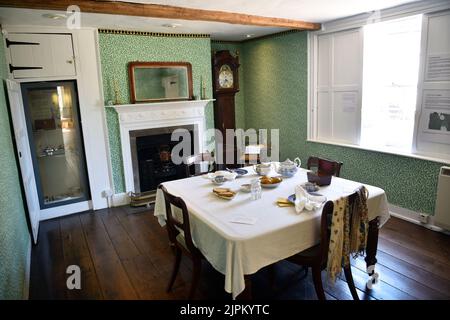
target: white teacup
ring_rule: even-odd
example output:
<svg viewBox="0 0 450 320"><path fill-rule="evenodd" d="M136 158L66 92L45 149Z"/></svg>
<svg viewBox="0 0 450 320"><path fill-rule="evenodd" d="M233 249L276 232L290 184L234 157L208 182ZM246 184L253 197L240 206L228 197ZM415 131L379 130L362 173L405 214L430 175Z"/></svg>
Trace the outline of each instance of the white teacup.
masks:
<svg viewBox="0 0 450 320"><path fill-rule="evenodd" d="M272 164L270 163L262 163L253 166L254 171L259 175L263 175L261 176L267 175L271 172L272 168Z"/></svg>

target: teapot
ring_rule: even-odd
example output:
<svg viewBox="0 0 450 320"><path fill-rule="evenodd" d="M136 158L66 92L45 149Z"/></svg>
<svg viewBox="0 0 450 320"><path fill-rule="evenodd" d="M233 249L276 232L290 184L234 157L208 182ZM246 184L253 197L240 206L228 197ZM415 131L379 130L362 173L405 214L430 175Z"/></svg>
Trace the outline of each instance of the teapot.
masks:
<svg viewBox="0 0 450 320"><path fill-rule="evenodd" d="M272 163L268 162L270 163L264 163L258 164L253 166L254 171L259 175L260 175L264 176L269 174L271 172L272 168Z"/></svg>
<svg viewBox="0 0 450 320"><path fill-rule="evenodd" d="M295 175L301 165L301 161L298 157L293 160L292 162L289 158L284 161L279 163L276 169L277 173L283 176L284 177L291 177Z"/></svg>

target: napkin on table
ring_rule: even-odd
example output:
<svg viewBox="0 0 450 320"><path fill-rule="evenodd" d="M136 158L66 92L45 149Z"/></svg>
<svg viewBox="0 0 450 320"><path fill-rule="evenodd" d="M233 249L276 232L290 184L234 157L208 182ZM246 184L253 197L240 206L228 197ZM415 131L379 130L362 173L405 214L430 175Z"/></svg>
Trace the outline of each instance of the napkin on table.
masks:
<svg viewBox="0 0 450 320"><path fill-rule="evenodd" d="M301 185L297 185L295 189L295 209L297 213L300 213L305 209L309 211L314 210L319 208L326 199L325 197L321 196L313 196L309 194L308 193Z"/></svg>

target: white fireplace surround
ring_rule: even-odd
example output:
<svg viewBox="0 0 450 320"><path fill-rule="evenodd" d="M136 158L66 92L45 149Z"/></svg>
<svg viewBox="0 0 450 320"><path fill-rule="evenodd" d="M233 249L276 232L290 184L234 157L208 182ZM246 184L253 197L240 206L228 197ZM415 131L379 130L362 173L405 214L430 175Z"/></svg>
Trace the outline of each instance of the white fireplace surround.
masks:
<svg viewBox="0 0 450 320"><path fill-rule="evenodd" d="M202 152L204 148L204 143L203 134L205 131L205 106L210 102L215 100L211 99L208 100L196 100L146 103L108 106L114 108L118 114L124 174L126 193L130 192L134 192L134 175L132 161L130 138L130 131L156 128L182 126L183 125L194 125L194 144L199 147L198 152Z"/></svg>

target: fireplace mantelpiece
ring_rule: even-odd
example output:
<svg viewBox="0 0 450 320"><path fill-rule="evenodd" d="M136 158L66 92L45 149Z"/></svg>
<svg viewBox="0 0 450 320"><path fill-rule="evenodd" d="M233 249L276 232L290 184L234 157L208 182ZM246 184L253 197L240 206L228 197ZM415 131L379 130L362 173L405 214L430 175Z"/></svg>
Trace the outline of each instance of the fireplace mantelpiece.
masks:
<svg viewBox="0 0 450 320"><path fill-rule="evenodd" d="M189 125L194 125L194 135L195 143L199 148L198 152L203 152L203 132L205 132L205 106L210 102L215 100L210 99L208 100L192 100L182 101L160 102L133 104L106 106L109 108L114 108L118 114L122 152L125 183L126 192L134 192L134 177L131 153L130 135L130 131L157 128L180 126Z"/></svg>

